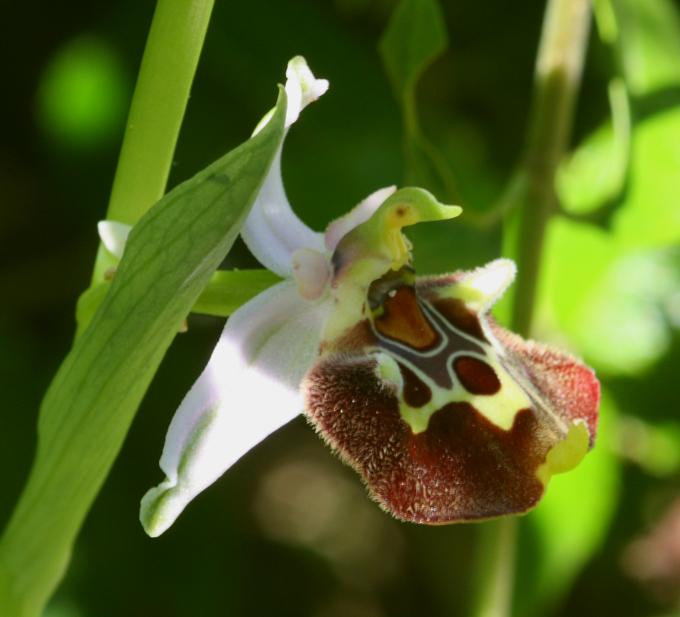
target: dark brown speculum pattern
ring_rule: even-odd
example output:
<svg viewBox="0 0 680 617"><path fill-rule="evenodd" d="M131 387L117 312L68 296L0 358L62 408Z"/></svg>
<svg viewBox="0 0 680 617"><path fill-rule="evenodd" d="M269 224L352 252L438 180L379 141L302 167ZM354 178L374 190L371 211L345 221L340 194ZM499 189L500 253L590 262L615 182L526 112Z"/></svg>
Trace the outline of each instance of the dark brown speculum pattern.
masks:
<svg viewBox="0 0 680 617"><path fill-rule="evenodd" d="M546 488L537 474L551 449L563 439L574 421L585 422L592 442L596 428L599 387L592 371L567 355L526 341L496 326L457 297L454 287L466 274L430 279L418 286L407 271L402 280L392 272L388 283L379 281L369 293L370 307L364 320L354 325L337 340L325 345L318 363L309 371L305 383L307 414L321 435L363 477L372 495L386 510L405 521L434 524L486 518L527 511L537 503ZM387 362L399 376L390 378L381 367ZM508 411L508 401L523 400L527 401Z"/></svg>

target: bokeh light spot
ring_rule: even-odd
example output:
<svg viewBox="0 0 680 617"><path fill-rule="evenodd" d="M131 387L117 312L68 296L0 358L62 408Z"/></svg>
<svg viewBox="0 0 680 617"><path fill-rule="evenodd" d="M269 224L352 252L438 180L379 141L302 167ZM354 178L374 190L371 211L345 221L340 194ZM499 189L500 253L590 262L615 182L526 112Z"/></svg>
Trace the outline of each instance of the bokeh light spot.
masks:
<svg viewBox="0 0 680 617"><path fill-rule="evenodd" d="M128 89L128 85L120 59L111 46L101 39L93 36L81 36L68 42L56 52L46 67L41 78L37 94L37 106L38 124L51 140L55 141L59 147L71 149L91 149L107 143L118 133L124 121Z"/></svg>

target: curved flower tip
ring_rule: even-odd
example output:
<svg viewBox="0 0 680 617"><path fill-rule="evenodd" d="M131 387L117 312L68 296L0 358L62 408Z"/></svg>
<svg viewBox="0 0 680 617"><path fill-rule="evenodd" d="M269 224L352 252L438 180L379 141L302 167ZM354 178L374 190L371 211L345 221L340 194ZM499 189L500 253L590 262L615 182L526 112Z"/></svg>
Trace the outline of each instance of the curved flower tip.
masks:
<svg viewBox="0 0 680 617"><path fill-rule="evenodd" d="M115 257L120 260L122 257L127 240L133 226L115 221L104 220L97 223L97 227L100 238L106 249Z"/></svg>
<svg viewBox="0 0 680 617"><path fill-rule="evenodd" d="M317 79L310 70L304 57L297 56L289 61L286 73L287 81L285 86L287 97L287 103L286 126L289 126L296 122L301 111L310 103L316 100L328 90L329 86L329 82L325 79Z"/></svg>
<svg viewBox="0 0 680 617"><path fill-rule="evenodd" d="M232 464L263 439L303 411L298 384L317 353L321 323L325 317L324 306L303 300L292 282L287 281L270 288L243 306L231 316L205 370L182 402L169 427L160 464L167 478L160 485L147 492L141 503L140 519L147 533L155 537L166 530L194 497L221 476Z"/></svg>
<svg viewBox="0 0 680 617"><path fill-rule="evenodd" d="M287 66L285 87L287 102L285 125L286 129L296 122L302 110L308 105L316 100L328 90L329 82L325 79L317 79L310 70L304 57L297 56L290 60ZM253 135L259 133L272 117L274 110L272 109L262 118L253 131Z"/></svg>
<svg viewBox="0 0 680 617"><path fill-rule="evenodd" d="M403 520L434 524L482 519L524 512L537 505L551 476L576 466L595 439L600 386L591 370L570 356L545 346L525 341L497 325L487 313L514 278L515 266L510 260L497 260L480 269L417 280L411 267L407 242L394 234L399 226L389 206L339 241L334 257L336 306L324 331L321 356L304 380L307 415L320 434L363 478L371 493L384 509ZM366 266L377 245L383 257L381 274L368 282ZM403 211L397 218L403 221L442 217L441 210ZM399 204L399 192L386 201ZM385 268L386 255L392 260L392 268ZM351 259L360 253L362 261Z"/></svg>

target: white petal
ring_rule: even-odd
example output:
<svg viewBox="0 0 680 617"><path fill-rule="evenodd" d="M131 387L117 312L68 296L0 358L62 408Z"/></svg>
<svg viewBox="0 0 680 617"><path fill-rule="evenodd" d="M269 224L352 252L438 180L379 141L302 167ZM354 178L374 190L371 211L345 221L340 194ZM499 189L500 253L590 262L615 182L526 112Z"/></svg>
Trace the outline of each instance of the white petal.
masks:
<svg viewBox="0 0 680 617"><path fill-rule="evenodd" d="M328 225L325 235L325 243L326 247L329 251L333 251L344 236L357 226L369 220L382 203L396 191L396 186L389 186L380 189L372 193L346 214Z"/></svg>
<svg viewBox="0 0 680 617"><path fill-rule="evenodd" d="M264 438L300 413L303 405L299 390L300 381L318 354L320 328L328 308L325 303L304 301L299 295L293 282L286 281L270 288L243 306L231 316L206 368L183 401L169 427L160 464L167 477L160 485L147 492L142 501L140 517L147 533L154 537L166 530L194 497L218 478L236 461Z"/></svg>
<svg viewBox="0 0 680 617"><path fill-rule="evenodd" d="M98 232L101 240L107 250L116 258L121 259L132 226L119 222L108 220L98 221Z"/></svg>
<svg viewBox="0 0 680 617"><path fill-rule="evenodd" d="M457 287L465 294L466 300L470 307L481 312L486 312L500 299L506 290L513 283L516 273L516 266L513 260L502 258L493 261L468 273L457 283Z"/></svg>
<svg viewBox="0 0 680 617"><path fill-rule="evenodd" d="M292 255L297 249L306 248L323 252L323 235L313 231L299 219L292 209L285 192L281 175L281 149L279 149L273 161L267 176L242 230L242 236L251 251L260 262L269 269L284 277L289 277L292 273ZM296 121L302 109L322 95L328 89L328 81L314 78L304 59L300 55L289 62L287 72L286 92L287 96L287 127ZM256 131L266 124L269 116L265 116Z"/></svg>

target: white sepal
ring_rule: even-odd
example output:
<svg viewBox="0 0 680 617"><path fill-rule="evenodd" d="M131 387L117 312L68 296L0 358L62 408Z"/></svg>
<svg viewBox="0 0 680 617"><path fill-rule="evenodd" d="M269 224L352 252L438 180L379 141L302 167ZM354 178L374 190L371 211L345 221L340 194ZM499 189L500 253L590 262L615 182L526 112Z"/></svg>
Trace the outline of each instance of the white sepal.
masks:
<svg viewBox="0 0 680 617"><path fill-rule="evenodd" d="M256 258L267 268L283 277L292 276L292 255L297 249L306 248L322 252L324 248L323 235L314 231L302 222L293 211L286 195L281 175L281 147L276 154L262 187L241 232L245 242ZM288 63L286 87L287 105L286 128L297 120L302 109L322 95L328 89L328 81L314 78L303 57L297 56ZM260 130L269 119L266 115L256 130Z"/></svg>
<svg viewBox="0 0 680 617"><path fill-rule="evenodd" d="M318 353L320 328L329 306L325 303L304 301L299 295L293 281L286 281L264 291L233 314L227 324L206 368L184 399L170 425L159 465L167 477L160 485L148 491L142 500L140 518L147 533L154 538L166 530L194 497L217 479L233 464L259 442L300 413L303 406L298 384Z"/></svg>
<svg viewBox="0 0 680 617"><path fill-rule="evenodd" d="M290 277L292 273L292 254L300 248L307 248L320 252L324 251L323 235L312 230L299 219L292 209L285 193L281 176L281 150L278 150L267 176L241 232L243 240L256 258L268 269L283 277Z"/></svg>
<svg viewBox="0 0 680 617"><path fill-rule="evenodd" d="M115 221L108 220L98 221L97 227L100 238L106 249L115 257L120 260L122 257L127 240L132 226Z"/></svg>

